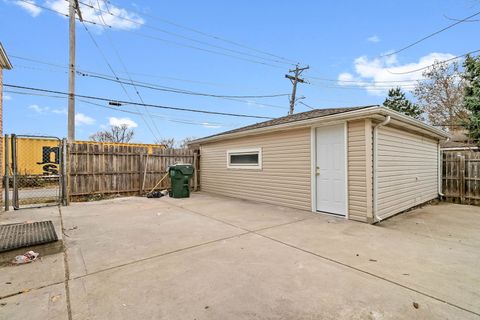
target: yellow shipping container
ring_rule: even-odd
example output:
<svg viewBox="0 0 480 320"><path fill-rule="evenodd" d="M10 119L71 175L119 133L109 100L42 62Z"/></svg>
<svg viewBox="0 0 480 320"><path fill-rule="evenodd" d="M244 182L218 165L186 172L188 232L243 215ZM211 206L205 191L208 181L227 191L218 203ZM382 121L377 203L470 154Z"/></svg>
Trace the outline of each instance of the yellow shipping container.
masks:
<svg viewBox="0 0 480 320"><path fill-rule="evenodd" d="M16 141L17 147L17 172L22 175L54 175L59 173L60 154L61 140L21 137L17 137ZM111 146L123 146L146 147L148 154L152 154L156 149L165 150L165 145L155 144L121 143L86 141L75 141L76 144L106 145ZM4 175L4 167L1 167L2 173ZM8 141L8 145L10 151L10 142Z"/></svg>

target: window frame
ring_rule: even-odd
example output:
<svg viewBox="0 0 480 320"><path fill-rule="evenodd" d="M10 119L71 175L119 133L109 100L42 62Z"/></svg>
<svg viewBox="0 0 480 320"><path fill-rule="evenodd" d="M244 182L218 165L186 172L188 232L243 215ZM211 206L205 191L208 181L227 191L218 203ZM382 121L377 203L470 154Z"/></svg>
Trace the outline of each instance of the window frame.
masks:
<svg viewBox="0 0 480 320"><path fill-rule="evenodd" d="M226 154L227 158L227 168L230 169L240 169L261 170L262 168L262 148L245 148L243 149L233 149L227 150ZM256 164L232 164L231 161L231 155L241 155L243 154L258 154L258 163Z"/></svg>

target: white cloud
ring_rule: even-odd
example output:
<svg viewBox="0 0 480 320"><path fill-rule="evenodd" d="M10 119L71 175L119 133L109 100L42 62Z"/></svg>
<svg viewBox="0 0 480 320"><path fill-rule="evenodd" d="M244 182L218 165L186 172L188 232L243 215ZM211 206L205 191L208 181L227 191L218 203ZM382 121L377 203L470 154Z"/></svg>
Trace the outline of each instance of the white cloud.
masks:
<svg viewBox="0 0 480 320"><path fill-rule="evenodd" d="M368 36L367 41L373 43L377 43L381 41L379 37L376 35L374 35L369 37Z"/></svg>
<svg viewBox="0 0 480 320"><path fill-rule="evenodd" d="M109 125L114 126L118 126L125 125L129 128L133 128L138 127L138 124L129 118L122 118L110 117L109 120Z"/></svg>
<svg viewBox="0 0 480 320"><path fill-rule="evenodd" d="M28 108L36 112L36 113L43 114L50 113L54 114L67 115L67 110L64 108L52 109L54 108L40 106L36 104L33 104L28 107Z"/></svg>
<svg viewBox="0 0 480 320"><path fill-rule="evenodd" d="M12 97L9 95L4 95L3 97L4 101L7 101L12 100Z"/></svg>
<svg viewBox="0 0 480 320"><path fill-rule="evenodd" d="M94 124L96 120L82 113L76 113L75 116L75 125L90 125Z"/></svg>
<svg viewBox="0 0 480 320"><path fill-rule="evenodd" d="M435 62L450 59L455 56L448 53L431 53L422 57L416 62L403 64L399 63L396 55L370 59L366 56L361 56L354 60L355 74L345 72L338 75L338 84L344 86L355 86L365 88L370 94L377 95L383 95L392 87L401 87L405 89L411 88L416 82L416 80L421 79L423 70L405 74L397 74L404 72L426 67L433 64Z"/></svg>
<svg viewBox="0 0 480 320"><path fill-rule="evenodd" d="M139 28L145 22L143 18L136 14L115 6L105 1L94 2L95 9L80 3L80 9L84 20L96 23L100 25L105 24L113 28L126 30ZM61 13L68 14L68 1L62 0L46 0L46 6Z"/></svg>
<svg viewBox="0 0 480 320"><path fill-rule="evenodd" d="M55 114L62 114L67 115L67 110L64 108L60 109L52 109L51 112Z"/></svg>
<svg viewBox="0 0 480 320"><path fill-rule="evenodd" d="M31 0L27 0L23 1L14 1L13 3L26 11L33 17L35 17L39 15L42 11L42 9L41 8L34 5L35 3L35 1Z"/></svg>
<svg viewBox="0 0 480 320"><path fill-rule="evenodd" d="M206 122L203 122L202 125L204 128L221 128L221 125L214 124Z"/></svg>
<svg viewBox="0 0 480 320"><path fill-rule="evenodd" d="M42 107L35 104L33 104L28 107L28 108L36 112L37 113L45 113L49 111L49 107Z"/></svg>

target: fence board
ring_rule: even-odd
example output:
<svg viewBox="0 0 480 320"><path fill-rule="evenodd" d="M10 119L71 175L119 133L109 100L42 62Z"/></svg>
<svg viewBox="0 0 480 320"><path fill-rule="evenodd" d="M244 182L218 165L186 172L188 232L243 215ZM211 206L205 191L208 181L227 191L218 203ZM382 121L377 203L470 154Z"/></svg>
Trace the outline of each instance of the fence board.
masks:
<svg viewBox="0 0 480 320"><path fill-rule="evenodd" d="M123 146L95 144L70 143L68 150L69 194L72 199L98 194L115 194L126 195L143 194L151 190L156 184L167 172L169 166L178 163L193 163L194 154L192 150L182 149L173 149L153 148L152 153L148 154L148 148L139 146ZM165 179L156 190L169 188L169 179Z"/></svg>
<svg viewBox="0 0 480 320"><path fill-rule="evenodd" d="M443 157L442 170L442 190L447 199L453 202L465 204L471 204L480 205L480 152L471 150L453 151L442 150Z"/></svg>

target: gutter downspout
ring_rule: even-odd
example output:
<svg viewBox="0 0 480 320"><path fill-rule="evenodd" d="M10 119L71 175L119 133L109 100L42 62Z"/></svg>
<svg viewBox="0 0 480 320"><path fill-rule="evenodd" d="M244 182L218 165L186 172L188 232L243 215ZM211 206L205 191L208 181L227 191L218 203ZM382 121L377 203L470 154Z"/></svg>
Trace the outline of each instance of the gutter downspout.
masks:
<svg viewBox="0 0 480 320"><path fill-rule="evenodd" d="M437 183L438 189L438 194L442 199L445 195L442 193L443 175L443 163L442 154L440 146L440 141L438 144L438 185ZM445 141L446 142L450 141L450 137Z"/></svg>
<svg viewBox="0 0 480 320"><path fill-rule="evenodd" d="M378 190L377 173L377 157L378 149L377 143L378 137L378 128L385 126L389 124L391 120L391 116L387 115L384 121L378 124L373 127L373 209L374 207L373 213L375 222L379 222L383 219L377 216L377 194Z"/></svg>

